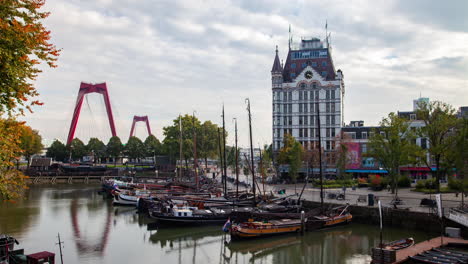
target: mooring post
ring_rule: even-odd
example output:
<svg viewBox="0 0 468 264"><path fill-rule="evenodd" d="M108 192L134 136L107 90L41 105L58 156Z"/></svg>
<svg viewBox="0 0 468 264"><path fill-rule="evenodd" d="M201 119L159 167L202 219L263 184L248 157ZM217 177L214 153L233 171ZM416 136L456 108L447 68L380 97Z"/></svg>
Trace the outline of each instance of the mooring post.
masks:
<svg viewBox="0 0 468 264"><path fill-rule="evenodd" d="M305 227L305 212L303 211L301 211L301 234L304 235Z"/></svg>

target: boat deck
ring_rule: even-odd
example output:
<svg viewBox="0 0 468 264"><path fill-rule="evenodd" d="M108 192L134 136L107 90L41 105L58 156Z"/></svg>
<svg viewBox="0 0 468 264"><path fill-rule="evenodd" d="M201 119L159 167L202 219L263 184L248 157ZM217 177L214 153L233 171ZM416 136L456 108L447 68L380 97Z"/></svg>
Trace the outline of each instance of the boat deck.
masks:
<svg viewBox="0 0 468 264"><path fill-rule="evenodd" d="M445 246L449 243L457 243L464 244L468 245L468 240L461 239L459 238L443 237L443 245L441 242L441 237L437 237L432 239L418 243L413 246L397 251L396 252L396 263L402 263L406 260L411 256L414 256L437 247Z"/></svg>

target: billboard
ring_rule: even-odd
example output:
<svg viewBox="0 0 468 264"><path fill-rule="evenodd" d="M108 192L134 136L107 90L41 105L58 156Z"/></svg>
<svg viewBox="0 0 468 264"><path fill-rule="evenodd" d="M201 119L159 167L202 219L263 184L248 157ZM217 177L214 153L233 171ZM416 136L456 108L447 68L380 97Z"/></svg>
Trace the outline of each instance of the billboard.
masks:
<svg viewBox="0 0 468 264"><path fill-rule="evenodd" d="M360 147L359 143L353 142L347 142L345 143L348 149L347 154L347 160L346 169L357 169L361 167L361 156Z"/></svg>

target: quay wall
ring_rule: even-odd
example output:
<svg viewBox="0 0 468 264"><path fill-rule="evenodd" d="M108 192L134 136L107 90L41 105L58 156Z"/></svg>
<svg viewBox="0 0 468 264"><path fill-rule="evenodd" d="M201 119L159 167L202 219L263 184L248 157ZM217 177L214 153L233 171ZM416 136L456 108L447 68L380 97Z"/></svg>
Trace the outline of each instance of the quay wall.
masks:
<svg viewBox="0 0 468 264"><path fill-rule="evenodd" d="M436 235L440 235L441 229L441 223L438 217L434 214L411 211L403 209L396 209L385 207L382 210L383 222L384 226L388 226L416 230L435 234ZM371 206L349 205L349 209L353 216L353 222L365 224L379 225L380 223L379 211L377 206ZM461 234L464 239L468 238L468 228L461 225L446 218L444 218L444 227L455 227L461 229ZM309 209L320 207L320 202L307 201L303 201L304 206ZM343 206L342 204L323 203L325 204L325 208Z"/></svg>

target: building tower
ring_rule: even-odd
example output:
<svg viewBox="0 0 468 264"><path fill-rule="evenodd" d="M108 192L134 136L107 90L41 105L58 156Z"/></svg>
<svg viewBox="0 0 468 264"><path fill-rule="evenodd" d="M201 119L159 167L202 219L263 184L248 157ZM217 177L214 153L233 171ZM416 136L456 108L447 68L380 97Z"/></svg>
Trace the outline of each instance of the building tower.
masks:
<svg viewBox="0 0 468 264"><path fill-rule="evenodd" d="M273 119L273 148L276 152L282 147L285 134L291 134L301 143L306 151L318 147L317 108L319 104L321 126L322 146L325 152L330 152L334 150L337 144L343 123L343 109L344 85L343 74L341 70L335 70L331 54L331 48L327 40L323 41L317 38L302 38L300 43L290 43L286 62L281 66L277 48L271 73L272 77L273 107L272 115Z"/></svg>

